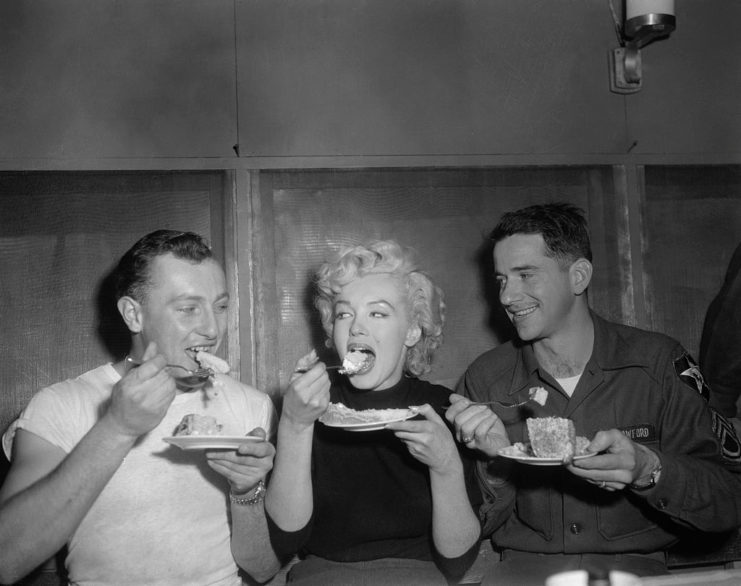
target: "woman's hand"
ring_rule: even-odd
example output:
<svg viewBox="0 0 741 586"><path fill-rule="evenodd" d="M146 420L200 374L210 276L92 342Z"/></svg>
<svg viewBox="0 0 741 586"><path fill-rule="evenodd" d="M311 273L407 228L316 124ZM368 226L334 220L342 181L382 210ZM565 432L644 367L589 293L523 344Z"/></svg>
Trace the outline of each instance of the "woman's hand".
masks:
<svg viewBox="0 0 741 586"><path fill-rule="evenodd" d="M414 458L428 466L432 471L442 474L461 471L462 467L455 441L446 424L428 403L417 408L420 414L424 416L425 420L410 420L388 424L386 428L393 431L395 435L405 443L409 452Z"/></svg>
<svg viewBox="0 0 741 586"><path fill-rule="evenodd" d="M318 361L316 353L313 349L310 353L298 360L289 385L283 396L282 415L286 423L300 427L310 427L324 412L329 404L329 395L330 381L324 363Z"/></svg>
<svg viewBox="0 0 741 586"><path fill-rule="evenodd" d="M406 444L411 456L429 467L430 483L433 507L432 516L432 534L436 550L445 557L454 558L462 555L476 543L480 535L480 523L470 503L464 477L463 466L454 437L445 423L429 404L419 407L419 412L424 416L425 420L409 420L386 425Z"/></svg>

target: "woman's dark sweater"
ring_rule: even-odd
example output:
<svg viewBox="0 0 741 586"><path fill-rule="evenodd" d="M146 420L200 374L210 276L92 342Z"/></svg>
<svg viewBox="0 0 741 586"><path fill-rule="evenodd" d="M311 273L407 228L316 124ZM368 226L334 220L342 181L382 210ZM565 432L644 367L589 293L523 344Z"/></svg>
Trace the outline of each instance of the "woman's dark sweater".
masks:
<svg viewBox="0 0 741 586"><path fill-rule="evenodd" d="M435 550L432 538L432 502L428 467L411 456L405 444L388 430L357 432L325 426L318 422L315 427L312 460L314 503L313 517L306 527L294 533L281 532L271 521L271 535L274 547L284 554L298 551L341 562L365 561L383 558L406 558L434 561L446 577L460 577L468 568L478 552L478 543L459 558L443 558ZM428 403L440 413L444 411L451 391L444 387L413 378L404 378L392 388L376 391L359 391L348 384L332 386L331 401L357 410L403 408ZM461 455L468 494L475 511L482 501L474 474L474 461L466 449L461 448Z"/></svg>

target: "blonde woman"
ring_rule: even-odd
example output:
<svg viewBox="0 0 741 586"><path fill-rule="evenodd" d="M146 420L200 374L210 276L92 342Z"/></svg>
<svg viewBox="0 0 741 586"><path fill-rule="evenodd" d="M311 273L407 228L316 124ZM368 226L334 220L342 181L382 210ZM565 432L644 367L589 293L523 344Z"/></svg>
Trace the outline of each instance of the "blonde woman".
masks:
<svg viewBox="0 0 741 586"><path fill-rule="evenodd" d="M296 373L284 396L275 466L266 502L274 547L283 554L302 553L302 561L292 567L288 582L299 584L443 584L460 579L477 555L481 527L475 509L482 499L474 481L472 459L462 457L446 422L437 414L449 403L450 389L417 378L429 370L432 353L441 343L445 308L440 290L415 266L411 253L393 241L382 241L344 249L318 271L316 304L325 330L341 361L351 350L367 355L366 368L353 375L330 375L313 352L298 361ZM353 432L324 425L317 421L332 401L356 410L419 407L419 416L375 431Z"/></svg>

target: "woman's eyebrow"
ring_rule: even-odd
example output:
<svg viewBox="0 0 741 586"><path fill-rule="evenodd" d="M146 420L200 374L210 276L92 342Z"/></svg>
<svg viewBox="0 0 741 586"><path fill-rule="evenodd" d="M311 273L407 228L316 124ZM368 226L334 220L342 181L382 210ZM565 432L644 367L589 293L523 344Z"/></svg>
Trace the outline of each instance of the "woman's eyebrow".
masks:
<svg viewBox="0 0 741 586"><path fill-rule="evenodd" d="M382 305L386 306L390 308L394 308L394 305L386 299L378 299L367 302L367 305ZM335 308L340 305L351 306L351 304L349 301L342 299L337 299L334 303Z"/></svg>
<svg viewBox="0 0 741 586"><path fill-rule="evenodd" d="M378 299L380 300L376 300L369 302L369 305L382 305L393 309L394 305L390 302L385 299Z"/></svg>

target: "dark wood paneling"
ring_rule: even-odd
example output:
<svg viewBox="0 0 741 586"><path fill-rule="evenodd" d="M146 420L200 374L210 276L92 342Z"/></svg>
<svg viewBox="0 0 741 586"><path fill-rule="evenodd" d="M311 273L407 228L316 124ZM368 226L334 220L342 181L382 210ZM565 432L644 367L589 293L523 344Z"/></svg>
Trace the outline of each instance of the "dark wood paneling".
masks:
<svg viewBox="0 0 741 586"><path fill-rule="evenodd" d="M448 2L444 0L380 0L353 2L339 0L296 2L256 0L237 3L237 30L242 153L251 156L389 155L421 155L523 153L583 153L626 152L623 97L609 92L607 51L617 44L612 18L606 1L501 0Z"/></svg>
<svg viewBox="0 0 741 586"><path fill-rule="evenodd" d="M41 0L32 2L1 2L0 7L0 74L3 90L0 94L0 157L73 158L235 156L232 147L236 141L236 107L233 2L229 0L192 1L188 0L133 0L121 3L114 0L73 0L62 2Z"/></svg>
<svg viewBox="0 0 741 586"><path fill-rule="evenodd" d="M643 66L643 90L626 98L631 143L636 140L634 153L689 153L709 155L715 153L738 153L741 148L741 37L738 33L741 23L741 3L733 0L678 0L676 4L677 28L670 38L653 43L642 50Z"/></svg>
<svg viewBox="0 0 741 586"><path fill-rule="evenodd" d="M669 334L679 340L697 359L702 326L708 306L721 287L731 256L741 240L741 167L646 167L645 172L645 200L643 208L644 234L643 238L646 302L648 309L648 322L640 325Z"/></svg>
<svg viewBox="0 0 741 586"><path fill-rule="evenodd" d="M275 258L275 282L263 279L264 298L276 298L271 331L265 331L265 340L258 339L258 359L274 375L265 381L265 389L274 392L287 381L296 360L312 347L324 353L324 338L312 305L312 276L318 265L340 246L372 238L393 238L417 251L421 266L445 292L447 307L444 346L436 353L429 379L453 386L474 357L510 336L509 324L499 308L486 236L504 211L543 201L572 201L586 210L593 227L596 274L590 294L593 306L608 318L621 319L620 291L625 288L615 267L620 265L615 219L619 215L610 197L612 169L557 168L523 169L407 170L271 173L261 189L261 201L272 210L272 230L265 224L267 258Z"/></svg>
<svg viewBox="0 0 741 586"><path fill-rule="evenodd" d="M212 238L217 251L223 251L222 228L211 223L212 202L223 201L223 184L219 174L74 174L49 173L28 175L0 173L0 311L4 342L0 360L0 431L4 429L39 388L80 373L127 352L129 336L116 312L115 303L108 295L106 278L120 257L138 238L155 229L166 228L195 231Z"/></svg>

